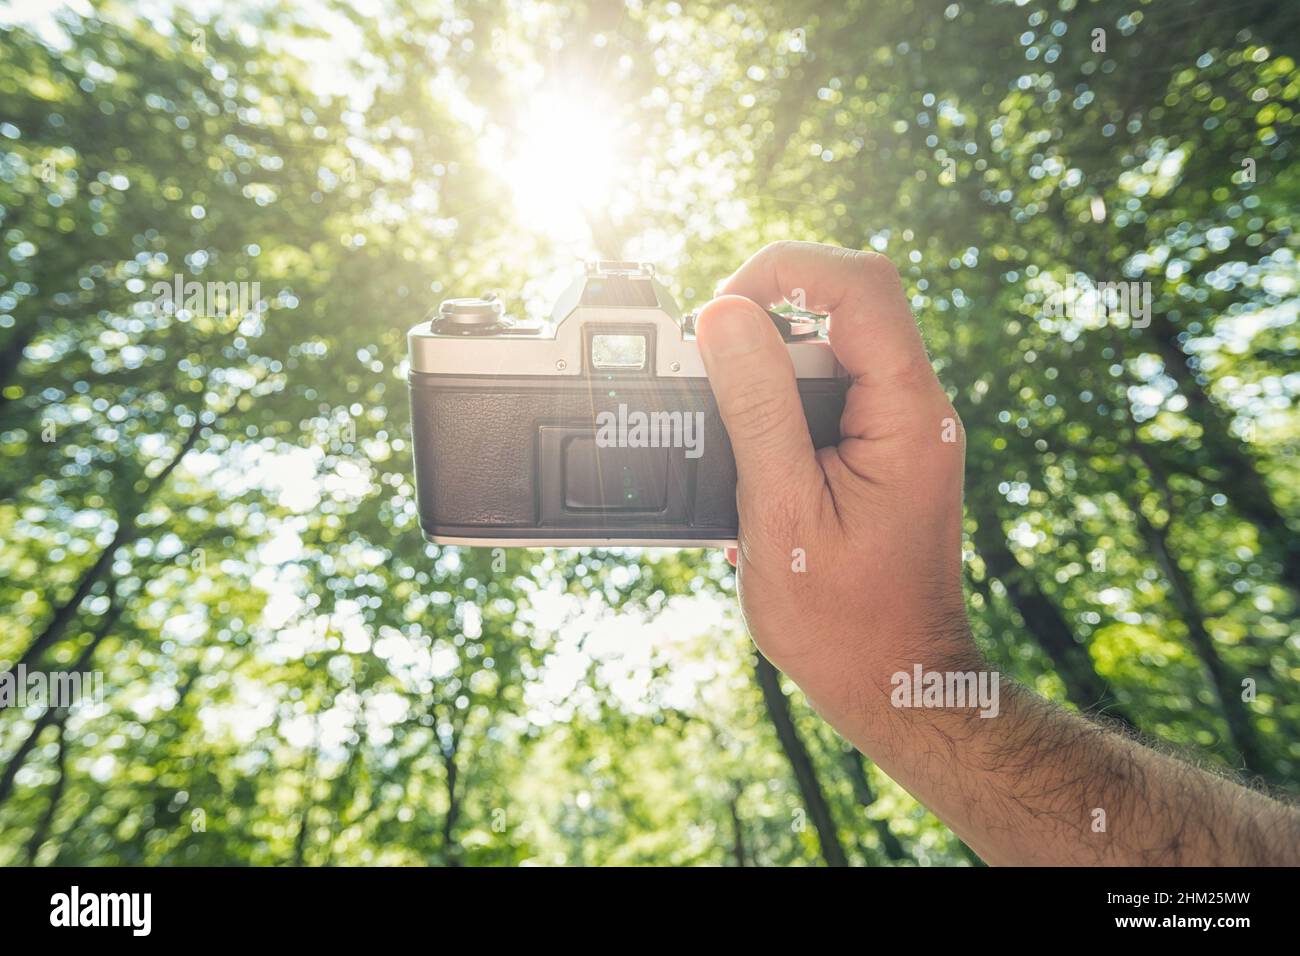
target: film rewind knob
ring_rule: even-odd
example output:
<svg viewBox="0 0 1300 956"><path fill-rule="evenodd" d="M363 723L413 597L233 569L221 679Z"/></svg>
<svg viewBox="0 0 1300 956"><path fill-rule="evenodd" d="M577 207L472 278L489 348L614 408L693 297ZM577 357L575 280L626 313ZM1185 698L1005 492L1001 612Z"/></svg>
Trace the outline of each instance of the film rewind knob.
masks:
<svg viewBox="0 0 1300 956"><path fill-rule="evenodd" d="M507 323L503 304L494 294L484 297L455 298L442 301L432 321L435 330L442 333L479 334L489 333L505 327Z"/></svg>

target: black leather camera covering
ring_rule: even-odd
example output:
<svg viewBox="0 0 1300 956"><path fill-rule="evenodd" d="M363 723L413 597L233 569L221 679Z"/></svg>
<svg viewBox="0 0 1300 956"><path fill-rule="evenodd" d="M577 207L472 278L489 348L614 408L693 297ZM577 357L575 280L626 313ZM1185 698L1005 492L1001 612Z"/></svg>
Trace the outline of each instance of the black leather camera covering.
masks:
<svg viewBox="0 0 1300 956"><path fill-rule="evenodd" d="M432 375L414 372L409 375L418 505L422 530L430 536L489 539L546 539L710 540L735 539L737 528L734 455L707 381L599 375L522 377ZM682 448L597 447L597 417L603 410L618 414L620 404L639 412L703 412L702 455L690 459ZM848 380L800 379L799 390L815 447L837 444Z"/></svg>

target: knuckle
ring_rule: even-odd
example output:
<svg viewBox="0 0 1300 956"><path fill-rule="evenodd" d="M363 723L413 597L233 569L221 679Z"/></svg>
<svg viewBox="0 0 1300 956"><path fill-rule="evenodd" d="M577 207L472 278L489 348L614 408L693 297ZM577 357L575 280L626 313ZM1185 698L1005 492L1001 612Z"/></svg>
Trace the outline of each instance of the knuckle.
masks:
<svg viewBox="0 0 1300 956"><path fill-rule="evenodd" d="M888 383L892 387L916 393L929 398L938 393L942 397L940 382L931 362L924 352L920 352L907 360L889 376Z"/></svg>
<svg viewBox="0 0 1300 956"><path fill-rule="evenodd" d="M779 264L788 259L798 243L792 240L777 240L765 244L754 257L755 261L761 261L771 268L779 267Z"/></svg>
<svg viewBox="0 0 1300 956"><path fill-rule="evenodd" d="M874 283L885 283L901 286L901 277L896 265L888 256L872 251L861 251L856 253L859 267L869 280Z"/></svg>

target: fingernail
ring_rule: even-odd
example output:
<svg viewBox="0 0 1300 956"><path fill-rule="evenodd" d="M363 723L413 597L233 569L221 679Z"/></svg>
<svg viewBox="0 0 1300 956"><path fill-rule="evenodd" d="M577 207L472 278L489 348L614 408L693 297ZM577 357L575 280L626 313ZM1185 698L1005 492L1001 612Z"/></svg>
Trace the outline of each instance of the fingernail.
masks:
<svg viewBox="0 0 1300 956"><path fill-rule="evenodd" d="M697 336L700 348L711 356L720 358L748 353L760 347L762 329L755 318L756 308L747 308L742 304L718 303L704 311Z"/></svg>

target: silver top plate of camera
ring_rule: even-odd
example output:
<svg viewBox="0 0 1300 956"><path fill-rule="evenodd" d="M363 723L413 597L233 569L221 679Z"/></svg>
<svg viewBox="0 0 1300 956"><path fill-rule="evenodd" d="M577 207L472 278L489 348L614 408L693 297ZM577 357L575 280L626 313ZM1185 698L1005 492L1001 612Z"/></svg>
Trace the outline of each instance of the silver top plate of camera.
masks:
<svg viewBox="0 0 1300 956"><path fill-rule="evenodd" d="M685 317L649 263L600 260L586 264L584 273L560 296L547 322L525 322L509 319L497 297L447 299L432 316L409 330L408 339L411 371L424 374L466 376L581 376L585 374L650 374L663 378L706 378L690 317ZM844 375L826 339L824 325L811 316L786 316L785 340L797 378L832 378Z"/></svg>

